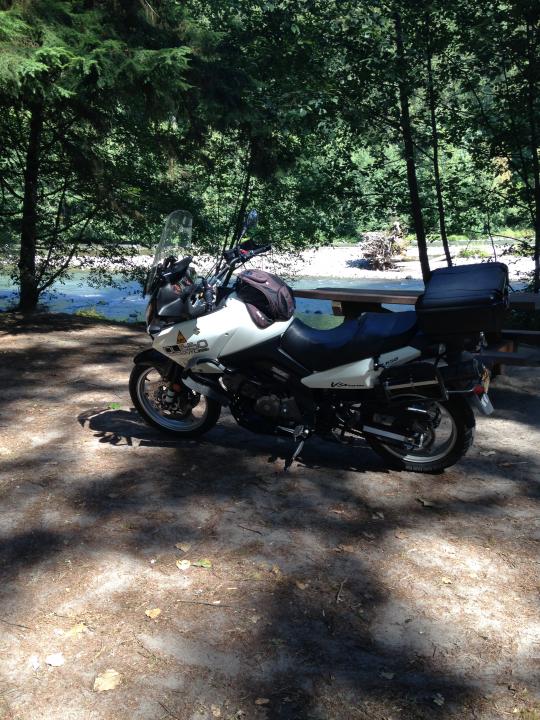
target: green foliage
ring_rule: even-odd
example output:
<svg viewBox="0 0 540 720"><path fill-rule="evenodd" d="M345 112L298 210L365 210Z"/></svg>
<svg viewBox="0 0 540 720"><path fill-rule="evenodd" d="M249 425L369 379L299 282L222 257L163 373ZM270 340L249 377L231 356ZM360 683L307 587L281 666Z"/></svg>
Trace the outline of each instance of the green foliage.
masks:
<svg viewBox="0 0 540 720"><path fill-rule="evenodd" d="M492 257L492 253L488 250L483 247L468 247L470 248L465 248L459 251L459 258L470 259L475 258L482 259L486 259Z"/></svg>
<svg viewBox="0 0 540 720"><path fill-rule="evenodd" d="M76 316L105 321L108 320L106 316L98 311L95 306L91 306L93 307L83 308L78 310L74 313Z"/></svg>
<svg viewBox="0 0 540 720"><path fill-rule="evenodd" d="M41 292L66 274L75 255L84 255L96 281L110 281L111 270L133 274L132 256L155 243L163 216L182 206L195 215L194 238L200 248L214 251L235 239L246 207L256 205L262 216L257 238L283 248L358 241L361 232L384 229L397 219L412 230L410 180L406 169L400 91L407 95L422 220L431 243L439 243L441 214L450 236L480 237L532 227L540 238L540 194L537 164L540 62L539 10L532 0L470 3L427 0L417 3L394 0L388 5L331 0L324 3L287 0L185 0L4 0L0 5L0 174L0 246L31 305ZM520 234L515 245L529 255L534 240ZM404 46L401 55L395 46L396 18L401 22ZM438 203L434 170L438 167L443 208ZM435 130L439 161L434 164Z"/></svg>

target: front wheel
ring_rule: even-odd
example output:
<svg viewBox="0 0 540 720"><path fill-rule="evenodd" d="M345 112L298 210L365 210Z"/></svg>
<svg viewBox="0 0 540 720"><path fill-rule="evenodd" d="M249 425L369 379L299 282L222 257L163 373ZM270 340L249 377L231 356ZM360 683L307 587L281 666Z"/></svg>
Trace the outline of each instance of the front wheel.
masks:
<svg viewBox="0 0 540 720"><path fill-rule="evenodd" d="M215 401L199 394L182 385L174 391L163 377L159 370L152 366L135 365L132 370L129 383L129 389L132 401L136 409L147 423L169 434L188 439L198 437L210 430L218 421L221 409L221 405Z"/></svg>
<svg viewBox="0 0 540 720"><path fill-rule="evenodd" d="M402 404L401 409L391 415L375 413L371 419L374 425L385 425L394 431L419 438L419 447L407 448L401 445L384 443L381 439L371 435L365 436L370 445L393 468L423 473L438 472L452 466L464 456L473 443L475 424L474 414L466 399L459 397L441 402L411 397L409 401Z"/></svg>

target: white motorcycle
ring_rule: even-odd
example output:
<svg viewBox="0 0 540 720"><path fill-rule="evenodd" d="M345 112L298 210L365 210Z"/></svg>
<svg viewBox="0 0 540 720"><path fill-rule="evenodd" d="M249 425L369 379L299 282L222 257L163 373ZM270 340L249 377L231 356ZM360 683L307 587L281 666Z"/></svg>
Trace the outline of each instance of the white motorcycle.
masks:
<svg viewBox="0 0 540 720"><path fill-rule="evenodd" d="M175 211L167 219L144 290L150 296L145 321L154 346L136 355L129 385L133 403L146 422L179 438L197 438L217 424L222 406L227 406L238 424L257 433L289 436L293 442L286 468L301 451L305 441L313 435L348 444L352 438L363 438L392 467L421 472L436 472L455 464L473 443L475 420L472 405L488 415L492 410L488 395L489 373L478 359L484 332L498 333L507 302L508 274L505 264L493 263L435 270L413 312L364 313L330 330L314 329L293 316L295 305L292 290L275 275L257 270L234 272L252 258L271 249L240 239L257 222L257 211L249 212L239 241L221 253L211 270L202 277L194 269L191 255L178 259L190 244L192 220L188 212Z"/></svg>

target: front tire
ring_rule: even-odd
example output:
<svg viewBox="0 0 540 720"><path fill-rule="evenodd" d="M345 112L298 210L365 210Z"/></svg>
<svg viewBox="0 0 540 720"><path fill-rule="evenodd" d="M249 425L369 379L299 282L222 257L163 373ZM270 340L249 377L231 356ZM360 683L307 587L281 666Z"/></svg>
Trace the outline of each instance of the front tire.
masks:
<svg viewBox="0 0 540 720"><path fill-rule="evenodd" d="M474 413L465 398L457 397L444 402L436 403L425 401L426 405L433 404L438 405L441 411L448 417L450 429L449 437L438 453L431 454L423 449L408 451L397 446L386 445L378 438L367 435L366 438L372 449L386 461L391 468L421 473L434 473L439 472L457 463L467 452L472 445L474 440L475 420ZM418 397L414 400L418 404Z"/></svg>
<svg viewBox="0 0 540 720"><path fill-rule="evenodd" d="M156 367L145 365L135 365L130 373L129 388L130 394L133 404L146 423L170 435L187 439L191 439L199 437L214 427L220 417L221 405L214 400L197 394L186 388L179 399L169 406L164 403L163 399L169 384L163 377L160 371Z"/></svg>

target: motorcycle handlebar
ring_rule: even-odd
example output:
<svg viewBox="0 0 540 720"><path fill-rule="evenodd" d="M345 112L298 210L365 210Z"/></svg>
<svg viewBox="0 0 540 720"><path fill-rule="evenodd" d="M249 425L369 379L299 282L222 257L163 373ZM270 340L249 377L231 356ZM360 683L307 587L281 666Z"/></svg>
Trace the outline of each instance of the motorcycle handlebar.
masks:
<svg viewBox="0 0 540 720"><path fill-rule="evenodd" d="M255 247L251 249L243 248L241 246L237 246L229 250L224 251L223 256L228 263L233 263L236 261L246 262L256 256L268 252L273 248L270 244L258 247Z"/></svg>
<svg viewBox="0 0 540 720"><path fill-rule="evenodd" d="M270 251L272 247L269 243L268 245L262 246L253 250L252 253L255 257L255 255L263 254Z"/></svg>

